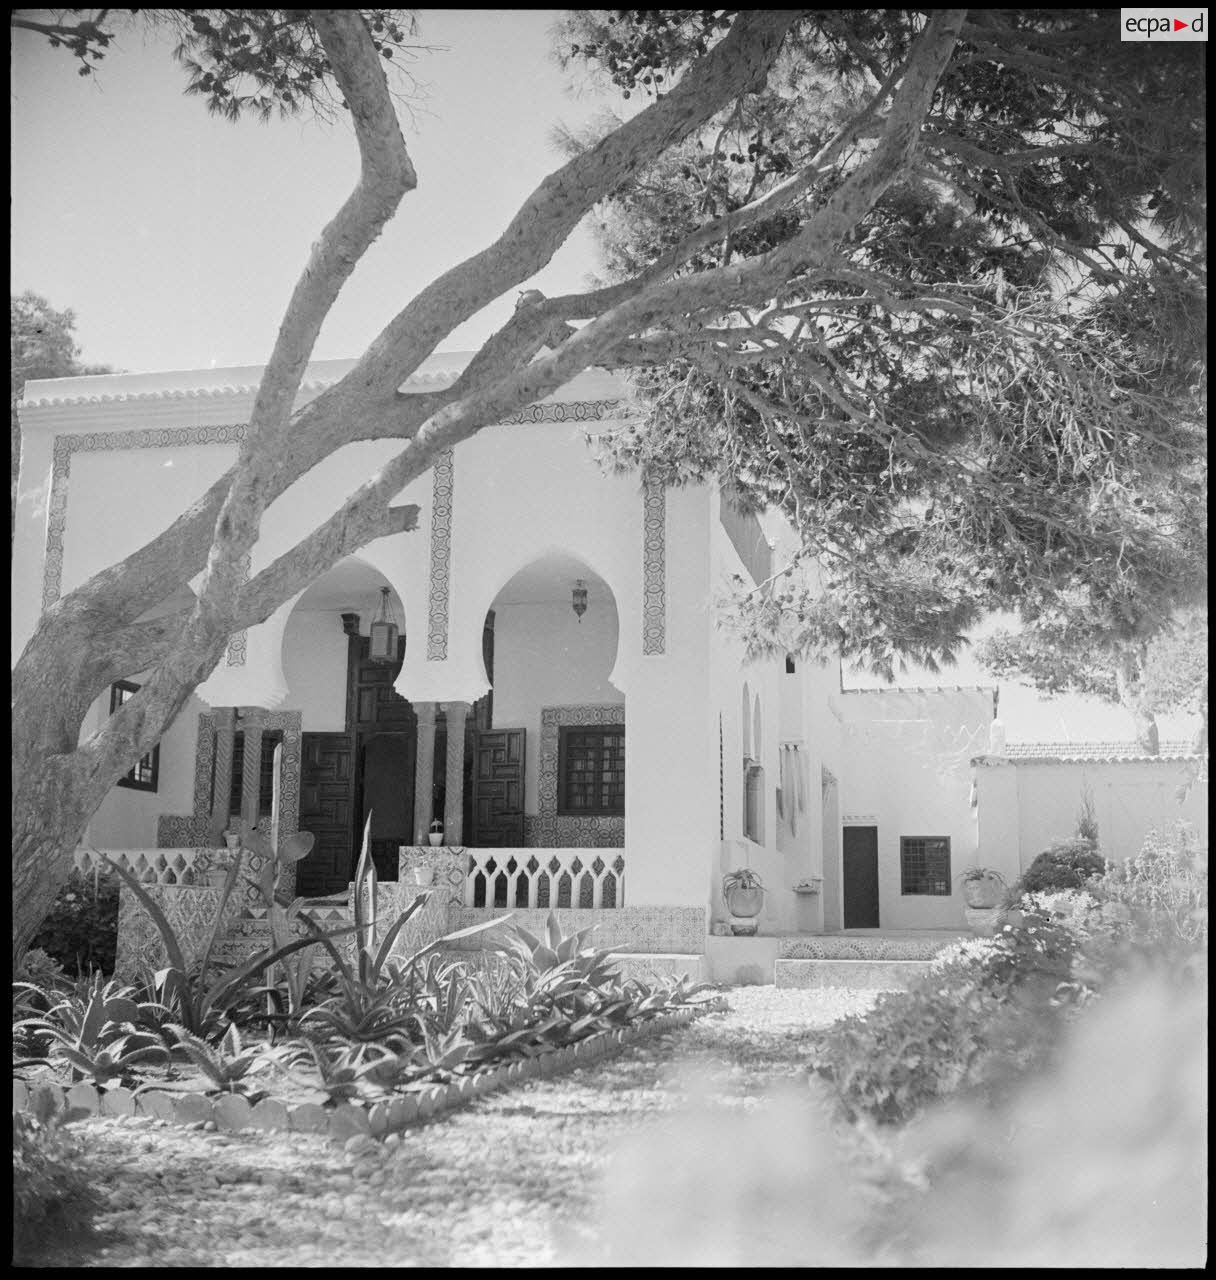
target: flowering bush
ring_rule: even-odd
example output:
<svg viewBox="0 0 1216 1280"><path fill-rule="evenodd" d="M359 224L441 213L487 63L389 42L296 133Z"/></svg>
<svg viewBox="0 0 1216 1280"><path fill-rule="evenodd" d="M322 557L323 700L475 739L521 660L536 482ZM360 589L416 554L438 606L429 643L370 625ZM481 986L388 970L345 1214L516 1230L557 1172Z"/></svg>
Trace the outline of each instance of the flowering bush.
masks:
<svg viewBox="0 0 1216 1280"><path fill-rule="evenodd" d="M1123 906L1136 931L1162 946L1201 946L1206 944L1208 929L1208 873L1206 849L1201 849L1194 830L1180 822L1170 831L1149 830L1138 856L1113 865L1093 890L1105 904Z"/></svg>
<svg viewBox="0 0 1216 1280"><path fill-rule="evenodd" d="M941 973L952 969L956 966L968 966L984 961L994 954L1000 945L995 938L980 937L964 939L945 947L938 951L930 963L930 972Z"/></svg>

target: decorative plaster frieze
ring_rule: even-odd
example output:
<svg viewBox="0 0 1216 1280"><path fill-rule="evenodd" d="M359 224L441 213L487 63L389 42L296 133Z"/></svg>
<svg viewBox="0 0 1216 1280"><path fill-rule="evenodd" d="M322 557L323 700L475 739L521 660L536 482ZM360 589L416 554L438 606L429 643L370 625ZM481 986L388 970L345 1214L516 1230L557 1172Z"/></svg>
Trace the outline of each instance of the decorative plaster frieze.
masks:
<svg viewBox="0 0 1216 1280"><path fill-rule="evenodd" d="M643 579L643 640L642 650L644 655L661 655L665 652L665 489L661 481L646 479L643 489L644 514Z"/></svg>

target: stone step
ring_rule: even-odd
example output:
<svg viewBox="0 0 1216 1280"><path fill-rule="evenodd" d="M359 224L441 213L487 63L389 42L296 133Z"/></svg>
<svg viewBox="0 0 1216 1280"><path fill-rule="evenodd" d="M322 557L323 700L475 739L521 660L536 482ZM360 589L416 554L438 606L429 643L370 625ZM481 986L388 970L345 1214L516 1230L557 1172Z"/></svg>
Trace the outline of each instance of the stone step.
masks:
<svg viewBox="0 0 1216 1280"><path fill-rule="evenodd" d="M901 990L930 969L929 960L813 959L777 959L774 963L774 982L776 987L809 989L826 988L844 988L852 990Z"/></svg>
<svg viewBox="0 0 1216 1280"><path fill-rule="evenodd" d="M882 933L875 930L873 934L857 933L814 935L787 935L778 939L778 959L869 961L874 960L929 961L944 947L973 936L970 932L916 931Z"/></svg>

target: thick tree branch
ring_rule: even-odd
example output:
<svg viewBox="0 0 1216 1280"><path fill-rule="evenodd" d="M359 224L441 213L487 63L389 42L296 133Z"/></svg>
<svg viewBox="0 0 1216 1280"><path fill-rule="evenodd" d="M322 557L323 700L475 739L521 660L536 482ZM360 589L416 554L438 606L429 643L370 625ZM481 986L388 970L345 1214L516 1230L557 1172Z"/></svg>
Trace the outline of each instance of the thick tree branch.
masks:
<svg viewBox="0 0 1216 1280"><path fill-rule="evenodd" d="M363 19L356 11L314 11L313 18L351 112L361 155L361 173L355 189L320 236L292 296L260 385L231 485L220 506L198 598L171 651L163 657L138 693L79 750L85 796L97 801L122 772L134 737L137 745L155 740L184 703L190 689L212 669L229 635L240 579L239 559L251 549L260 531L261 517L274 492L273 479L279 469L294 404L318 331L343 284L416 178L405 149L380 62Z"/></svg>
<svg viewBox="0 0 1216 1280"><path fill-rule="evenodd" d="M372 344L350 377L369 387L382 389L416 367L450 330L509 289L518 286L544 267L584 215L631 173L708 121L727 102L762 85L788 31L801 15L800 11L744 11L739 14L726 37L691 69L669 93L545 179L523 205L497 242L441 276L412 300Z"/></svg>

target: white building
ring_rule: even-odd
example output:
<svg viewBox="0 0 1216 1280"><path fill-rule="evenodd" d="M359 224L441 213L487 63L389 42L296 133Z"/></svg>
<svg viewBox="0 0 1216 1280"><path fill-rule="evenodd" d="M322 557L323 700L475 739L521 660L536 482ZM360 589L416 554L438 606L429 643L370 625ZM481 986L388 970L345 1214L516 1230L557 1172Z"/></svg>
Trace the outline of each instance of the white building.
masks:
<svg viewBox="0 0 1216 1280"><path fill-rule="evenodd" d="M630 414L627 389L620 378L592 369L540 404L458 446L400 496L421 508L417 530L380 539L332 568L260 626L233 637L224 659L146 759L106 799L87 832L91 847L122 850L167 881L183 880L197 849L217 846L233 812L268 821L272 748L282 742L281 831L312 830L317 846L301 867L298 891L322 897L349 885L366 814L381 879L395 879L399 849L424 847L433 819L444 823L446 847L468 850L454 892L463 910L567 908L615 913L603 936L638 951L710 957L702 971L729 972L731 940L711 937L713 921L725 921L720 877L735 866L755 868L767 889L758 929L770 939L846 929L963 929L959 872L980 860L1011 876L1040 849L1008 835L1034 824L1018 817L1018 793L985 781L1000 828L985 829L974 760L988 752L994 690L844 692L838 665L782 659L750 663L715 619L714 601L733 574L758 582L770 573L774 553L755 517L741 517L716 487L669 488L602 469L586 439ZM21 411L23 454L13 562L14 661L42 608L152 538L233 463L261 370L242 368L181 373L97 376L28 383ZM303 478L268 510L250 568L255 573L322 521L394 451L392 441L347 446ZM385 599L401 633L397 662L377 663L369 653L370 629ZM468 357L434 356L404 385L405 392L447 386ZM307 372L300 403L344 375L349 362L317 362ZM136 671L97 700L84 729L91 733L142 675ZM1055 837L1069 834L1080 798L1058 784Z"/></svg>

